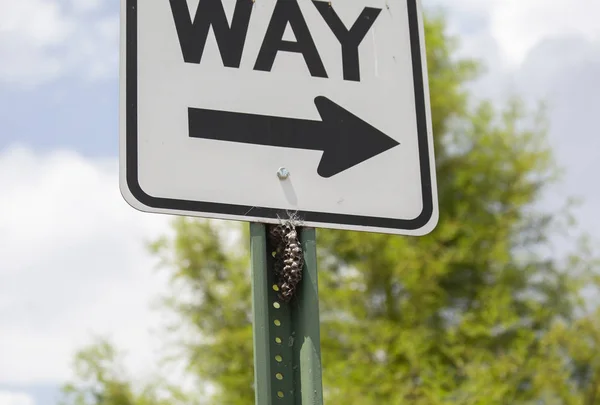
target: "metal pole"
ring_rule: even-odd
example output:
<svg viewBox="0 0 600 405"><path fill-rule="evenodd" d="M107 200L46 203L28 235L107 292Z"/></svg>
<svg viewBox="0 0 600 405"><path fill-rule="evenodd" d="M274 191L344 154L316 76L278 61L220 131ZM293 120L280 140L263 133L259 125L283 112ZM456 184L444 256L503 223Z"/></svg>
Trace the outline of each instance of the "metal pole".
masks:
<svg viewBox="0 0 600 405"><path fill-rule="evenodd" d="M303 278L295 296L289 304L280 301L277 296L276 285L273 269L272 249L267 238L267 225L252 222L250 227L252 276L255 385L255 395L256 405L322 405L323 401L320 344L320 331L315 229L301 228L299 232L304 254Z"/></svg>

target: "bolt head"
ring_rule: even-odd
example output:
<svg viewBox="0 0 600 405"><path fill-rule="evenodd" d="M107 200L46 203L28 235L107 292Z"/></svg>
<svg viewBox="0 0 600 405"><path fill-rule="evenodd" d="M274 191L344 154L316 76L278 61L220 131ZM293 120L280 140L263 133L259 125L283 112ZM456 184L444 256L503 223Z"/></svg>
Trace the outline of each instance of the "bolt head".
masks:
<svg viewBox="0 0 600 405"><path fill-rule="evenodd" d="M280 180L285 180L290 177L290 172L284 167L282 167L277 171L277 175Z"/></svg>

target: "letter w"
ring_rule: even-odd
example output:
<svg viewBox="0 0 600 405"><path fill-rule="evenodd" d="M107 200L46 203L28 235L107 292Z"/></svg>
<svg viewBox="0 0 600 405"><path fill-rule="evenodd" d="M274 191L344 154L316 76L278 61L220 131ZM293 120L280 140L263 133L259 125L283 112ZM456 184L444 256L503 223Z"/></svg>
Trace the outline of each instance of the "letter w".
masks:
<svg viewBox="0 0 600 405"><path fill-rule="evenodd" d="M230 28L221 0L201 0L198 7L193 23L186 0L170 0L171 8L184 60L188 63L200 64L206 43L209 30L212 26L223 63L227 67L239 68L253 6L253 0L237 0Z"/></svg>

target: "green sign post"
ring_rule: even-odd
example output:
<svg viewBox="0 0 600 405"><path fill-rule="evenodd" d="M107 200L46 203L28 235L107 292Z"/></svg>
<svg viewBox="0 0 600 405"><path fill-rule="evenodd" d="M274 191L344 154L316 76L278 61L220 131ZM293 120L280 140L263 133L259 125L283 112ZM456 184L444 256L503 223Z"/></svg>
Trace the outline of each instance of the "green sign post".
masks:
<svg viewBox="0 0 600 405"><path fill-rule="evenodd" d="M254 351L256 405L267 405L275 404L288 405L319 405L323 403L320 343L320 332L316 246L316 233L314 228L299 228L304 260L302 279L294 297L288 303L280 299L274 269L273 247L267 236L269 226L253 222L250 226L251 238Z"/></svg>

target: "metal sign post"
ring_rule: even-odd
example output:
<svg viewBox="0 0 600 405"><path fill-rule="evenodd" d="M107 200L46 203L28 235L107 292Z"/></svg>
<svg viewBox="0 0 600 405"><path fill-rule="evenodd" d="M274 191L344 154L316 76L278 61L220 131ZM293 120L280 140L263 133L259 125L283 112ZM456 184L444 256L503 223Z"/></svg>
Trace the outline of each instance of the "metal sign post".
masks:
<svg viewBox="0 0 600 405"><path fill-rule="evenodd" d="M275 250L267 236L269 226L253 222L250 226L252 275L255 383L256 405L280 404L285 405L319 405L323 403L320 343L320 331L315 230L311 228L301 228L299 232L304 259L302 278L294 296L288 303L279 298L273 255Z"/></svg>

